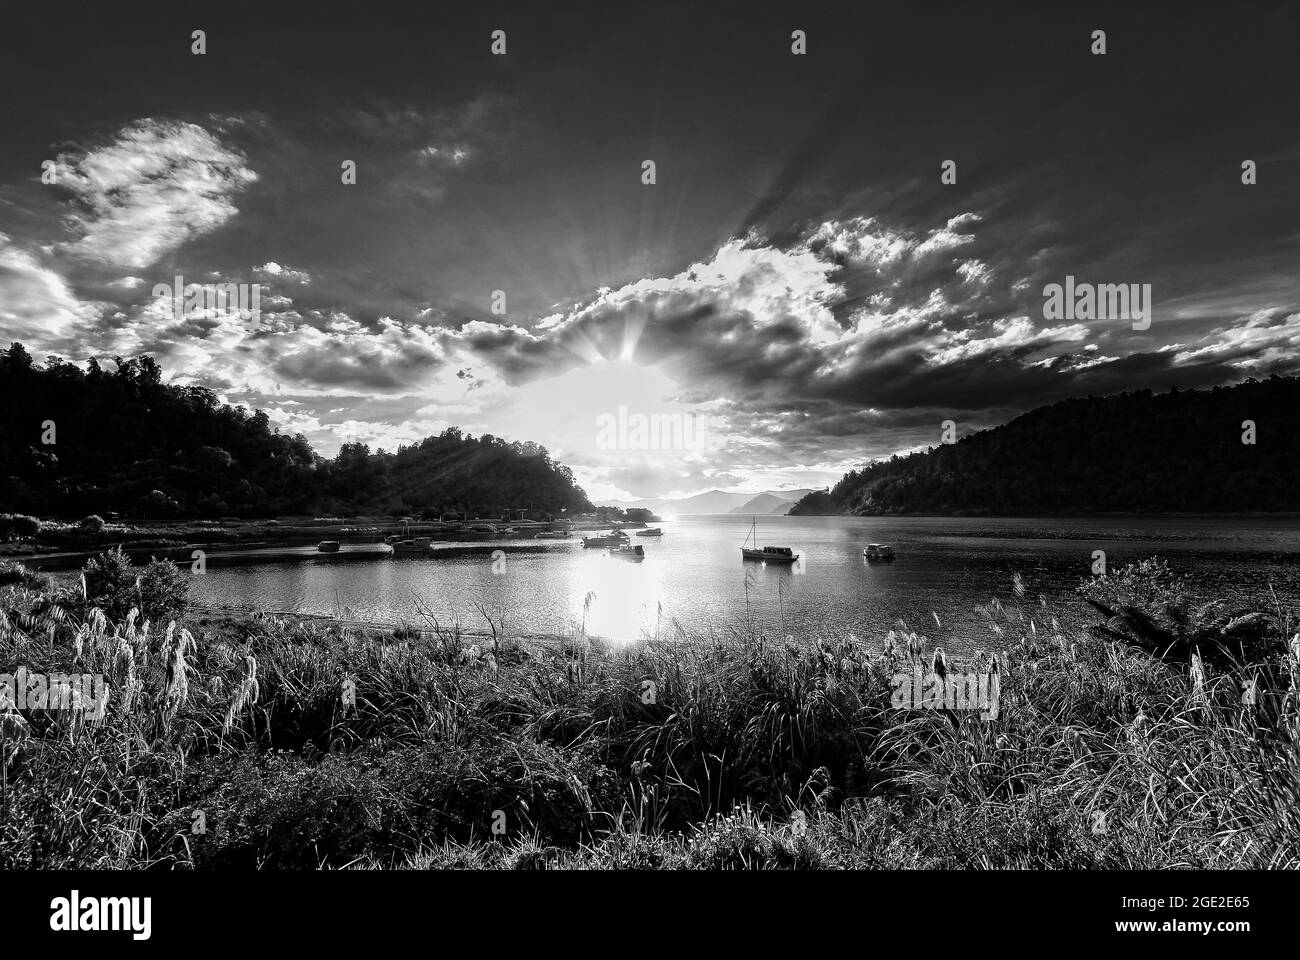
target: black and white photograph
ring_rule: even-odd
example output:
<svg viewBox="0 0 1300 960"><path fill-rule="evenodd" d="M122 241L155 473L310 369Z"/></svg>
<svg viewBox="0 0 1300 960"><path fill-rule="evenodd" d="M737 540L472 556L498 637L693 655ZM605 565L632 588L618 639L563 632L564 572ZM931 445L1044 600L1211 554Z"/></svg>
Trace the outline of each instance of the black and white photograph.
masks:
<svg viewBox="0 0 1300 960"><path fill-rule="evenodd" d="M1233 878L1300 868L1300 17L1296 4L562 2L109 2L7 7L0 57L0 885L45 890L23 927L136 943L176 920L158 897L214 874L211 897L340 890L351 878L414 894L442 875L548 872L536 889L559 899L586 874L620 870L654 914L664 872L713 874L701 894L762 896L744 875L817 874L826 890L871 889L859 874L913 871L916 923L940 883L1002 874L1047 898L1046 876L1109 885L1057 935L1243 946L1273 918Z"/></svg>

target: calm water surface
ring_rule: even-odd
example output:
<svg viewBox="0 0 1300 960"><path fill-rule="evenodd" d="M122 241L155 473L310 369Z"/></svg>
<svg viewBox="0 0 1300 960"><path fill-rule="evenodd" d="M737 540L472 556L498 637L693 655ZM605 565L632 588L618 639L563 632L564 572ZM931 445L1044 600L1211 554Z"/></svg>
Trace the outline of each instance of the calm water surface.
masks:
<svg viewBox="0 0 1300 960"><path fill-rule="evenodd" d="M1021 606L1041 622L1053 615L1069 625L1087 616L1073 589L1089 574L1093 550L1104 550L1111 569L1158 553L1175 569L1189 574L1206 597L1272 604L1270 586L1284 602L1300 602L1300 519L1247 518L1057 519L776 517L759 519L760 541L793 547L803 558L795 569L741 561L739 547L749 531L749 517L707 516L663 522L663 538L633 538L648 554L641 564L622 561L573 541L502 541L535 546L539 553L508 554L496 573L490 554L450 559L398 558L343 562L319 554L304 560L225 568L211 563L205 576L194 578L193 599L214 606L347 615L357 619L421 622L426 615L476 631L487 628L481 609L510 633L571 633L584 618L589 633L618 640L658 634L726 632L752 622L769 634L881 636L901 619L937 642L960 650L991 635L979 607L995 599ZM898 559L891 563L865 563L861 547L874 540L895 544ZM1016 572L1026 585L1023 598L1012 590Z"/></svg>

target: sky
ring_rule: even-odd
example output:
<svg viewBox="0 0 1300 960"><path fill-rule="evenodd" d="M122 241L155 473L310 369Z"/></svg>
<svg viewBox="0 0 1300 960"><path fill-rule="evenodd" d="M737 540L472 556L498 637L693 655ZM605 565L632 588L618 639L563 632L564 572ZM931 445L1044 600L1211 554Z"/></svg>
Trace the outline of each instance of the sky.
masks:
<svg viewBox="0 0 1300 960"><path fill-rule="evenodd" d="M934 445L948 419L962 435L1067 397L1226 384L1300 367L1300 82L1295 5L1003 7L996 4L477 4L97 4L76 12L37 4L11 15L0 42L0 338L73 361L152 353L172 382L204 384L228 402L265 409L282 432L303 434L325 456L352 440L391 450L448 427L546 445L597 502L827 485L864 460ZM1043 289L1070 276L1089 284L1151 284L1152 324L1141 331L1125 318L1046 318ZM258 284L261 313L173 307L153 287L182 282ZM651 450L600 432L620 412L693 424L689 442ZM1257 183L1242 184L1242 161L1255 161ZM505 31L505 55L492 54L493 30ZM793 30L805 31L806 54L792 53ZM192 53L194 29L205 30L206 53ZM1093 54L1095 29L1106 31L1106 54Z"/></svg>

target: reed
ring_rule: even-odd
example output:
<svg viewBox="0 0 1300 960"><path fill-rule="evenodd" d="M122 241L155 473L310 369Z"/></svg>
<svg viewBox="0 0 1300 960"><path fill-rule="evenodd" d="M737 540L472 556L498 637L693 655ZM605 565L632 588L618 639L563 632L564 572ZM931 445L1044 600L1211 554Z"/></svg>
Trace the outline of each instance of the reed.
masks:
<svg viewBox="0 0 1300 960"><path fill-rule="evenodd" d="M871 867L1038 868L1288 867L1299 866L1300 636L1286 610L1220 631L1229 641L1211 649L1211 621L1189 606L1188 656L1159 657L1111 622L1111 635L1067 632L1045 611L992 601L985 610L1000 649L955 659L902 623L875 640L711 635L606 647L575 625L574 639L545 645L499 636L486 646L443 627L389 631L294 618L172 622L160 631L132 610L116 623L94 608L77 617L56 612L36 589L15 582L0 590L0 664L101 673L108 679L108 708L98 723L75 722L56 712L0 712L0 867L182 867L817 868ZM975 669L998 673L1002 703L997 716L891 707L891 677L915 669L942 675ZM1160 606L1156 622L1177 623L1179 614ZM355 702L340 698L345 680L354 684ZM505 834L492 832L496 813L504 814ZM198 810L207 833L192 832Z"/></svg>

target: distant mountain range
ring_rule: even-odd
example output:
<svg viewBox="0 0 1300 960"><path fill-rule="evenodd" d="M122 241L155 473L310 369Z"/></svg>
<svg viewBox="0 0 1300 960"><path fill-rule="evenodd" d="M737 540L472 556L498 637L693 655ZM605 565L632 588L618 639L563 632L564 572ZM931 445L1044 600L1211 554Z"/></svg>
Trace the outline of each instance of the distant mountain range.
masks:
<svg viewBox="0 0 1300 960"><path fill-rule="evenodd" d="M795 490L793 491L767 492L759 494L740 506L732 509L728 513L751 515L785 515L794 503L811 491L807 490Z"/></svg>
<svg viewBox="0 0 1300 960"><path fill-rule="evenodd" d="M680 499L650 499L630 501L608 501L606 505L617 506L624 509L637 507L649 509L657 515L743 514L764 515L784 515L793 504L812 491L805 488L799 489L766 491L758 494L715 490Z"/></svg>
<svg viewBox="0 0 1300 960"><path fill-rule="evenodd" d="M899 514L1041 516L1099 513L1217 513L1292 512L1300 510L1300 436L1293 423L1300 406L1300 378L1271 377L1230 387L1158 394L1145 390L1106 397L1071 399L1031 411L1000 427L972 433L956 442L870 464L846 474L833 488L808 495L791 510L794 515L886 515Z"/></svg>

